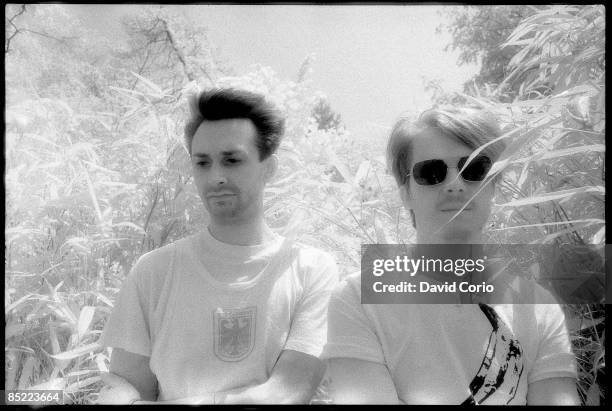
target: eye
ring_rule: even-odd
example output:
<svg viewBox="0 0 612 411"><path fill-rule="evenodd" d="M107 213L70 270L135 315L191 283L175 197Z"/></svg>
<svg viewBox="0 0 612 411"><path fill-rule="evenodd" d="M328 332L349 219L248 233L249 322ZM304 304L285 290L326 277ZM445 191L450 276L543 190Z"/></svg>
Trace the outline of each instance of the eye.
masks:
<svg viewBox="0 0 612 411"><path fill-rule="evenodd" d="M209 165L209 161L199 161L196 163L198 167L207 167Z"/></svg>
<svg viewBox="0 0 612 411"><path fill-rule="evenodd" d="M240 159L234 158L228 158L224 161L228 164L231 165L235 165L240 163L241 161Z"/></svg>

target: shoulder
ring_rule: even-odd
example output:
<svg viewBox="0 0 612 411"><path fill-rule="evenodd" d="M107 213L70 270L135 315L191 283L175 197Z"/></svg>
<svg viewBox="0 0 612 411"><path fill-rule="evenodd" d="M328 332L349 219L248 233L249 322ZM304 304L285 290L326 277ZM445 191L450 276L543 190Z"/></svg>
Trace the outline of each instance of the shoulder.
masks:
<svg viewBox="0 0 612 411"><path fill-rule="evenodd" d="M549 290L537 283L535 283L534 290L534 294L535 301L534 308L536 320L541 328L555 327L561 324L565 324L565 314L562 306Z"/></svg>
<svg viewBox="0 0 612 411"><path fill-rule="evenodd" d="M300 270L312 273L328 272L332 271L337 276L337 268L336 261L332 254L312 246L297 242L293 244L293 248L296 253L298 266Z"/></svg>
<svg viewBox="0 0 612 411"><path fill-rule="evenodd" d="M350 274L344 277L345 278L341 281L341 285L343 283L344 285L343 289L344 288L350 289L354 291L356 290L360 290L361 284L361 272L357 271L355 272Z"/></svg>
<svg viewBox="0 0 612 411"><path fill-rule="evenodd" d="M539 305L558 304L558 302L551 292L546 288L533 279L527 278L521 275L516 275L513 279L510 288L514 290L512 300L508 303L523 304L534 304Z"/></svg>
<svg viewBox="0 0 612 411"><path fill-rule="evenodd" d="M502 304L506 310L511 310L514 314L515 320L523 327L536 327L530 330L532 331L536 330L540 333L546 333L552 329L564 328L565 320L565 313L562 306L551 292L536 281L527 279L521 279L520 290L524 292L516 298L514 304Z"/></svg>
<svg viewBox="0 0 612 411"><path fill-rule="evenodd" d="M304 264L314 266L318 266L322 264L335 264L335 259L331 253L325 251L315 247L305 244L298 242L293 244L294 249L298 252L299 256Z"/></svg>
<svg viewBox="0 0 612 411"><path fill-rule="evenodd" d="M175 257L177 252L191 252L191 247L196 238L197 234L194 234L143 254L135 263L132 274L141 281L152 280L158 279L158 277L163 276L168 272Z"/></svg>
<svg viewBox="0 0 612 411"><path fill-rule="evenodd" d="M300 243L293 243L295 274L300 278L300 282L307 286L313 286L317 287L317 284L327 289L331 289L338 281L338 271L336 261L332 254L312 246L307 245Z"/></svg>
<svg viewBox="0 0 612 411"><path fill-rule="evenodd" d="M353 301L358 301L360 304L361 292L361 277L360 272L356 272L348 275L338 282L332 291L332 295L334 299L338 299L342 300L346 302Z"/></svg>

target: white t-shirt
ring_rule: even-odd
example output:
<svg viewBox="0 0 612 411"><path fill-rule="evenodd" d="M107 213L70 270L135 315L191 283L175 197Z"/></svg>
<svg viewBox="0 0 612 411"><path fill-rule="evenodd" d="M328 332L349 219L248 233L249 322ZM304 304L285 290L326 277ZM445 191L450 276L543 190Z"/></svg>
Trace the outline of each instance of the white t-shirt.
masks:
<svg viewBox="0 0 612 411"><path fill-rule="evenodd" d="M266 382L283 349L294 350L319 357L326 340L327 305L331 291L337 283L337 269L333 257L325 252L309 247L293 244L281 237L263 245L249 246L228 245L213 238L208 231L204 231L147 253L139 259L126 279L101 339L103 345L121 348L130 352L150 357L150 367L159 382L159 400L176 399ZM232 282L220 281L222 273L234 278Z"/></svg>
<svg viewBox="0 0 612 411"><path fill-rule="evenodd" d="M322 358L354 358L386 365L396 388L399 399L408 404L460 404L474 402L486 404L525 404L528 384L544 379L556 377L576 377L576 366L562 308L557 304L393 304L361 305L360 300L360 276L358 272L337 285L330 300L328 324L328 340ZM555 301L551 297L540 296L537 301ZM541 286L537 292L547 293Z"/></svg>

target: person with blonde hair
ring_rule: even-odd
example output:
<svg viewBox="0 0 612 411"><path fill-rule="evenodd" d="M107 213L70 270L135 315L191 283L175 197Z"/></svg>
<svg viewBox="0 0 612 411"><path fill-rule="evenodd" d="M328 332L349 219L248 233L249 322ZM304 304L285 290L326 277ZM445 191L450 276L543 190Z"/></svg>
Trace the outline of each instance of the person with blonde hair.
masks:
<svg viewBox="0 0 612 411"><path fill-rule="evenodd" d="M361 277L359 273L348 277L337 286L330 300L328 316L328 340L323 356L328 362L329 391L334 403L462 404L466 405L489 404L572 405L579 404L576 386L576 365L562 309L547 291L540 287L534 288L540 304L463 303L458 298L455 304L361 304ZM403 204L411 216L418 245L446 245L449 250L465 245L484 243L483 230L489 218L497 178L482 186L487 174L504 149L498 124L490 113L476 108L443 107L426 111L415 121L401 119L392 129L387 148L388 166L398 185ZM479 147L484 149L472 156Z"/></svg>

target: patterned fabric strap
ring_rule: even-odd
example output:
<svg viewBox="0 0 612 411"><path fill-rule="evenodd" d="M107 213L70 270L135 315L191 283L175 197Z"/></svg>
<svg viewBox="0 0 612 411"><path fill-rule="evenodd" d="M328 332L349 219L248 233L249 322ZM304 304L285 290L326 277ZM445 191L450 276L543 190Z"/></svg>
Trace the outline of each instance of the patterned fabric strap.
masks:
<svg viewBox="0 0 612 411"><path fill-rule="evenodd" d="M484 358L476 375L469 386L471 394L461 405L479 405L497 391L506 396L505 400L506 404L510 403L516 394L523 369L522 349L520 344L507 324L500 318L492 307L486 304L478 303L479 307L490 323L492 328ZM498 391L503 383L507 388L502 392Z"/></svg>

